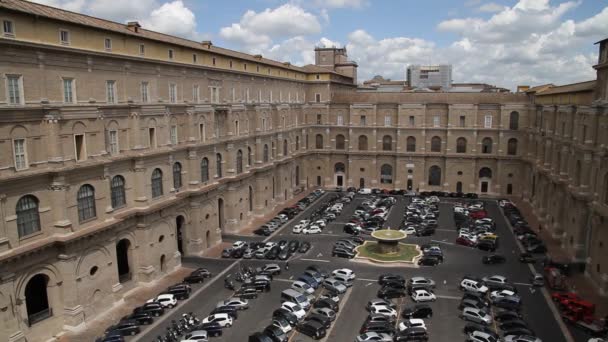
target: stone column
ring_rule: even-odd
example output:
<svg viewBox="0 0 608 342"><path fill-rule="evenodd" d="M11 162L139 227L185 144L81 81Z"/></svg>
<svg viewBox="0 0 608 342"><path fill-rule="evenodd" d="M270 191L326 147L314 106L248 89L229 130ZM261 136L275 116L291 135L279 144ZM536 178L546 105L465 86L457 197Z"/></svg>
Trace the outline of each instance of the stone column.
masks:
<svg viewBox="0 0 608 342"><path fill-rule="evenodd" d="M197 156L197 149L189 149L188 152L186 164L187 175L186 179L186 183L189 188L197 188L201 181L201 171L200 169L202 157ZM211 161L210 159L209 164L209 173L211 179Z"/></svg>
<svg viewBox="0 0 608 342"><path fill-rule="evenodd" d="M189 201L189 215L190 221L186 222L183 233L185 233L186 241L184 252L186 256L195 255L201 255L204 251L204 246L203 242L204 238L204 233L202 227L202 222L201 203L197 201Z"/></svg>
<svg viewBox="0 0 608 342"><path fill-rule="evenodd" d="M147 143L144 143L143 140L141 128L140 116L138 112L131 112L129 119L129 131L131 144L130 148L134 150L139 150L143 149L147 147Z"/></svg>
<svg viewBox="0 0 608 342"><path fill-rule="evenodd" d="M69 203L75 203L68 198L69 185L66 184L65 176L61 175L55 175L49 188L51 192L50 196L51 198L51 204L53 215L54 228L56 233L63 234L67 234L72 228L72 223L69 218L68 211Z"/></svg>
<svg viewBox="0 0 608 342"><path fill-rule="evenodd" d="M144 159L135 159L133 169L134 175L133 180L135 180L133 188L135 196L135 206L146 206L148 201L148 194L146 184L148 183L147 181L145 163Z"/></svg>
<svg viewBox="0 0 608 342"><path fill-rule="evenodd" d="M79 292L77 291L78 286L75 273L76 267L78 257L74 254L59 254L57 265L63 275L71 275L63 277L63 283L57 285L63 287L63 313L64 325L70 330L84 327L85 321L84 307L82 301L86 299L78 296Z"/></svg>

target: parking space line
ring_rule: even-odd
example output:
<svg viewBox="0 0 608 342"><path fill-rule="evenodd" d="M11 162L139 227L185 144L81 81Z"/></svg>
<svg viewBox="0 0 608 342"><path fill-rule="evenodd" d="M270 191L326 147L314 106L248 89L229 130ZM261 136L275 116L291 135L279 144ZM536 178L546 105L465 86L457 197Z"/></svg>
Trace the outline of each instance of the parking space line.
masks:
<svg viewBox="0 0 608 342"><path fill-rule="evenodd" d="M359 278L355 278L355 280L365 281L372 282L376 282L379 280L375 279Z"/></svg>
<svg viewBox="0 0 608 342"><path fill-rule="evenodd" d="M431 240L431 242L442 243L442 244L453 245L457 245L454 243L445 241L437 240Z"/></svg>
<svg viewBox="0 0 608 342"><path fill-rule="evenodd" d="M527 283L523 283L515 282L512 284L524 286L528 286L530 287L534 285Z"/></svg>
<svg viewBox="0 0 608 342"><path fill-rule="evenodd" d="M322 262L329 263L330 261L331 260L315 259L302 258L299 260L305 261Z"/></svg>
<svg viewBox="0 0 608 342"><path fill-rule="evenodd" d="M436 295L436 298L447 299L456 300L460 300L463 298L458 296L441 295Z"/></svg>
<svg viewBox="0 0 608 342"><path fill-rule="evenodd" d="M434 229L437 231L447 232L458 233L456 230L452 229Z"/></svg>

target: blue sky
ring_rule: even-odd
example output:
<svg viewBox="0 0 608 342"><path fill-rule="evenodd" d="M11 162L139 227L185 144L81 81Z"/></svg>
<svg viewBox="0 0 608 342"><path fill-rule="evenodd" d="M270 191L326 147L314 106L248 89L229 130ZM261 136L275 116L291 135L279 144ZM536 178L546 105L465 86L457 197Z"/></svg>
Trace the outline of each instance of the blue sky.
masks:
<svg viewBox="0 0 608 342"><path fill-rule="evenodd" d="M211 39L215 45L252 53L260 53L267 57L302 65L312 63L314 46L346 45L350 58L359 63L359 81L378 75L394 79L403 79L407 64L438 63L454 64L454 82L484 82L512 88L519 84L566 83L588 80L594 78L593 64L597 62L597 47L593 43L608 36L608 0L307 0L281 1L277 0L221 1L197 0L145 0L117 2L113 0L35 0L40 2L117 21L138 20L146 28L197 40Z"/></svg>

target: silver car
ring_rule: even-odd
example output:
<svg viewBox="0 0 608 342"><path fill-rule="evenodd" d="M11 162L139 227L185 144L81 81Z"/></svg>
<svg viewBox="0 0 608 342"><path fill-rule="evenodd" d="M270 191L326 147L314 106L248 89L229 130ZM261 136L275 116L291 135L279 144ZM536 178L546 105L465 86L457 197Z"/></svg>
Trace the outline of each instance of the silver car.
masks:
<svg viewBox="0 0 608 342"><path fill-rule="evenodd" d="M486 312L477 308L465 307L460 315L461 318L465 320L477 323L485 324L487 325L492 324L493 320L492 316Z"/></svg>

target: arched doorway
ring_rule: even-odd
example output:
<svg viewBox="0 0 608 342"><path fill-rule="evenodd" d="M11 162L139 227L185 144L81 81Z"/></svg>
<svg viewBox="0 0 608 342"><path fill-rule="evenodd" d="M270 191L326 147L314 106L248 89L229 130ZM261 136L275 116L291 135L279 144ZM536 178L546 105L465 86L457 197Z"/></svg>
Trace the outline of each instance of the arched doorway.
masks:
<svg viewBox="0 0 608 342"><path fill-rule="evenodd" d="M360 188L364 188L365 186L365 180L364 178L360 178L359 185Z"/></svg>
<svg viewBox="0 0 608 342"><path fill-rule="evenodd" d="M49 280L48 276L41 274L37 274L29 280L25 288L25 297L28 320L29 325L32 325L37 322L44 320L52 315L52 311L49 304L47 289Z"/></svg>
<svg viewBox="0 0 608 342"><path fill-rule="evenodd" d="M129 281L132 277L130 265L130 248L131 244L129 240L123 239L118 242L116 246L117 264L119 282L122 283Z"/></svg>
<svg viewBox="0 0 608 342"><path fill-rule="evenodd" d="M163 274L166 270L166 258L164 254L160 256L160 269Z"/></svg>
<svg viewBox="0 0 608 342"><path fill-rule="evenodd" d="M482 193L486 193L489 191L491 184L492 173L491 169L487 168L488 167L482 167L479 172L480 192Z"/></svg>
<svg viewBox="0 0 608 342"><path fill-rule="evenodd" d="M218 201L218 225L221 230L225 229L224 228L224 200L221 198L219 198Z"/></svg>
<svg viewBox="0 0 608 342"><path fill-rule="evenodd" d="M463 184L462 186L462 182L458 181L456 184L456 192L460 193L464 192L462 190Z"/></svg>
<svg viewBox="0 0 608 342"><path fill-rule="evenodd" d="M335 183L337 187L341 187L344 186L345 170L345 165L340 162L335 164L334 170L335 174Z"/></svg>
<svg viewBox="0 0 608 342"><path fill-rule="evenodd" d="M183 229L185 221L184 216L180 215L176 217L176 232L177 248L179 252L183 255L184 254L183 245Z"/></svg>

